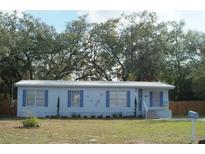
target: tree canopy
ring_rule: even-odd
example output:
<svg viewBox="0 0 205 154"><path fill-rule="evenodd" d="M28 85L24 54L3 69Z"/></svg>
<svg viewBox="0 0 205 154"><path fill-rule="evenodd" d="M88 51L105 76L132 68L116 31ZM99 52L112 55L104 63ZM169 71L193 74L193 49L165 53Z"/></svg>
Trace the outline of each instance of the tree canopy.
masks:
<svg viewBox="0 0 205 154"><path fill-rule="evenodd" d="M18 17L16 12L9 14L0 12L0 95L11 95L11 88L14 83L23 79L42 79L46 80L48 79L57 80L61 79L70 80L105 80L110 81L114 80L125 81L160 81L175 85L176 87L171 93L171 99L176 100L182 100L205 99L205 34L201 32L190 30L184 30L184 21L173 21L163 22L159 20L156 13L146 11L138 12L128 15L123 14L117 18L110 19L100 23L92 23L88 22L86 14L72 21L67 23L64 31L60 33L56 32L55 28L28 14L24 13L22 17Z"/></svg>

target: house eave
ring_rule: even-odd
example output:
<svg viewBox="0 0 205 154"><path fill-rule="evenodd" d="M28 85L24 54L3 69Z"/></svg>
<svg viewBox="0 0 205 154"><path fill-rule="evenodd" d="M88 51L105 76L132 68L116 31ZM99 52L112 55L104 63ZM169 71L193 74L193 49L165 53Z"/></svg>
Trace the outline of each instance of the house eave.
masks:
<svg viewBox="0 0 205 154"><path fill-rule="evenodd" d="M151 89L170 89L170 90L175 88L175 86L163 83L155 82L140 82L126 81L121 82L101 81L64 81L38 80L23 80L14 84L15 87L56 87L73 88L77 88L81 87L88 88L118 88L116 87L123 88L134 88Z"/></svg>

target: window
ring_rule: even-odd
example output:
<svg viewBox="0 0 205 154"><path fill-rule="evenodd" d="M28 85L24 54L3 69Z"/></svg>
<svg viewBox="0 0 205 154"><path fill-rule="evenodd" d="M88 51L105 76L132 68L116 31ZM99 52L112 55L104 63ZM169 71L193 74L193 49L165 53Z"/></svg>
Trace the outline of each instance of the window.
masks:
<svg viewBox="0 0 205 154"><path fill-rule="evenodd" d="M71 94L71 106L74 107L80 107L80 91L72 91Z"/></svg>
<svg viewBox="0 0 205 154"><path fill-rule="evenodd" d="M45 106L45 91L43 90L36 90L36 106Z"/></svg>
<svg viewBox="0 0 205 154"><path fill-rule="evenodd" d="M110 107L127 107L127 91L110 91Z"/></svg>
<svg viewBox="0 0 205 154"><path fill-rule="evenodd" d="M26 106L34 106L35 102L35 90L27 90L26 101Z"/></svg>
<svg viewBox="0 0 205 154"><path fill-rule="evenodd" d="M155 107L160 106L160 92L152 92L152 106L157 106Z"/></svg>
<svg viewBox="0 0 205 154"><path fill-rule="evenodd" d="M47 106L48 104L47 105L48 101L47 103L48 97L48 91L46 90L39 90L33 89L35 90L23 90L23 106Z"/></svg>

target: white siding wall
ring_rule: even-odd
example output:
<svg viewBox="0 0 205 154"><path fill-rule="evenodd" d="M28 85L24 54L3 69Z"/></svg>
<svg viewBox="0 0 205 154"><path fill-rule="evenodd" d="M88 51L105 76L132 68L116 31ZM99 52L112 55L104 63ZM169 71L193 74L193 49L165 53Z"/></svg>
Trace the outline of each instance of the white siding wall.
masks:
<svg viewBox="0 0 205 154"><path fill-rule="evenodd" d="M168 90L156 89L144 89L143 92L143 99L145 100L146 104L149 109L150 110L154 110L156 111L158 116L160 116L160 118L170 118L172 117L172 113L170 109L169 111L169 97ZM164 107L151 107L150 104L150 91L155 92L161 92L162 90L163 94L163 104L168 104L163 106ZM143 108L144 110L144 105Z"/></svg>
<svg viewBox="0 0 205 154"><path fill-rule="evenodd" d="M130 107L106 107L106 90L113 90L113 88L106 88L108 89L102 88L45 88L36 88L39 89L48 89L48 107L35 107L27 106L23 107L22 105L23 99L23 89L32 89L32 87L27 88L19 87L18 90L18 96L17 115L18 117L22 117L26 116L35 115L41 117L50 116L54 116L56 115L57 105L57 101L58 95L60 98L60 115L65 116L70 116L73 114L80 114L81 116L88 115L86 116L97 115L104 115L102 116L110 115L110 117L113 113L117 113L122 112L123 115L133 115L134 113L134 109L135 89L133 88L126 88L120 89L125 91L129 90L130 92ZM84 94L83 107L67 107L68 101L68 90L83 90Z"/></svg>
<svg viewBox="0 0 205 154"><path fill-rule="evenodd" d="M168 90L156 89L143 89L143 99L145 102L148 108L152 108L150 106L150 91L155 92L161 92L162 90L163 94L163 103L169 103ZM144 109L144 104L143 107Z"/></svg>
<svg viewBox="0 0 205 154"><path fill-rule="evenodd" d="M137 92L135 92L135 88L106 88L108 89L102 88L50 88L52 87L36 88L37 89L49 90L48 91L48 107L35 107L27 106L23 107L22 105L23 99L23 89L35 89L34 87L18 87L17 116L20 117L28 116L33 115L40 117L50 116L54 116L56 115L57 105L57 101L58 95L60 98L60 115L65 116L70 116L73 114L79 114L82 116L87 115L85 116L100 115L104 116L108 115L112 116L113 113L118 113L122 112L123 116L134 115L134 109L135 107L134 102L136 95L137 97ZM116 89L125 91L129 90L131 98L130 99L130 107L106 107L106 90L116 90ZM84 94L83 107L67 107L68 101L68 90L83 90ZM149 99L150 101L149 94L150 90L148 89L143 89L143 98L147 105L148 108L149 106ZM164 90L163 92L163 96L164 100L168 102L168 90ZM142 113L138 112L137 112L138 115ZM144 108L144 105L142 105L142 108ZM153 90L150 91L154 91L154 88Z"/></svg>
<svg viewBox="0 0 205 154"><path fill-rule="evenodd" d="M44 117L48 115L56 115L56 108L57 98L55 98L55 96L58 92L59 96L62 95L62 90L60 87L57 91L55 88L45 88L47 87L42 88L30 87L28 88L18 87L18 92L17 109L17 116L20 117L29 116L34 115L40 117ZM28 89L35 89L48 90L48 107L42 106L23 106L23 89L27 90Z"/></svg>

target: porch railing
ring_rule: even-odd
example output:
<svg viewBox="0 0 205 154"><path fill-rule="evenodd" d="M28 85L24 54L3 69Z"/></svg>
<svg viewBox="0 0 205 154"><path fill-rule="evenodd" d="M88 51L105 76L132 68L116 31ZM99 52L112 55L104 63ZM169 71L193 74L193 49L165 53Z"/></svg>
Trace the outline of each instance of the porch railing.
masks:
<svg viewBox="0 0 205 154"><path fill-rule="evenodd" d="M148 108L144 100L142 101L145 109L144 112L145 118L147 119Z"/></svg>

